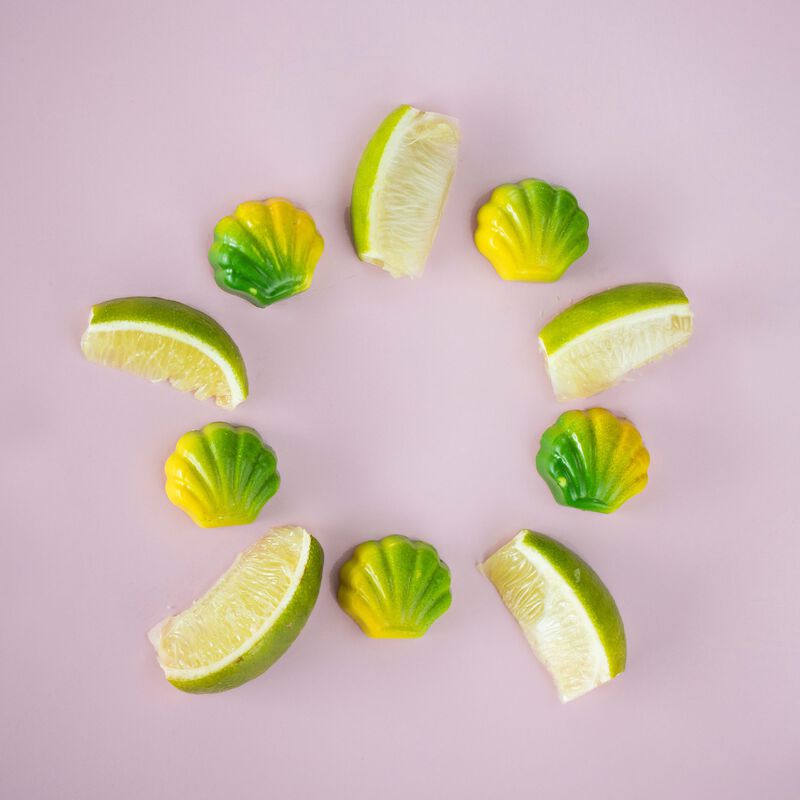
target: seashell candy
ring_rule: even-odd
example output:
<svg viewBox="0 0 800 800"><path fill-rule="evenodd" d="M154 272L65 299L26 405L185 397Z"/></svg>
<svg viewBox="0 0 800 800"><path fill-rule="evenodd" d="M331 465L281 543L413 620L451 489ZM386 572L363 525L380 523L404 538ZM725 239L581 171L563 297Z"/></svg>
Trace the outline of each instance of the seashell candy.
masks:
<svg viewBox="0 0 800 800"><path fill-rule="evenodd" d="M213 267L216 282L223 290L242 297L261 308L304 291L310 286L316 264L323 250L324 243L311 216L284 199L272 198L262 202L252 201L239 205L233 215L224 217L215 227L213 244L209 252L209 259Z"/></svg>
<svg viewBox="0 0 800 800"><path fill-rule="evenodd" d="M356 547L352 557L341 567L338 594L338 601L343 610L356 621L366 635L376 638L414 638L422 636L434 621L448 609L451 603L450 570L440 559L434 547L424 542L397 535L390 535L378 541L366 541Z"/></svg>
<svg viewBox="0 0 800 800"><path fill-rule="evenodd" d="M504 184L495 188L489 201L479 209L474 237L477 248L491 263L502 279L518 281L550 282L558 280L570 265L586 252L589 242L587 232L589 224L588 217L579 207L576 199L568 190L536 179L527 179L515 184Z"/></svg>
<svg viewBox="0 0 800 800"><path fill-rule="evenodd" d="M173 453L165 462L166 492L171 502L187 513L197 525L204 528L251 523L255 520L263 506L279 490L280 478L276 468L276 455L255 430L248 427L236 427L220 421L205 426L202 430L190 431L180 438Z"/></svg>
<svg viewBox="0 0 800 800"><path fill-rule="evenodd" d="M631 422L601 408L592 408L586 411L571 410L562 414L554 424L543 433L536 461L537 470L550 488L555 499L559 504L596 512L611 513L632 497L642 491L647 484L650 457L639 432Z"/></svg>

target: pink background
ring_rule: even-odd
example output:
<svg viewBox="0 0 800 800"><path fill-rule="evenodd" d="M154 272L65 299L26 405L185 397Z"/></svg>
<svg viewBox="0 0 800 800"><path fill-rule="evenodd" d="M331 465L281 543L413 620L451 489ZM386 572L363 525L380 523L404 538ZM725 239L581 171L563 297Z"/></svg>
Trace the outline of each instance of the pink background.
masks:
<svg viewBox="0 0 800 800"><path fill-rule="evenodd" d="M18 799L183 797L368 798L793 798L798 797L798 385L799 11L795 2L435 2L193 3L6 3L0 24L3 264L3 488L0 797ZM647 492L610 517L558 507L533 468L538 435L567 407L554 400L535 345L539 325L565 304L595 290L638 279L673 281L686 289L696 314L696 334L688 349L591 401L633 418L653 453ZM144 634L154 622L197 597L243 548L273 524L308 526L326 548L327 564L320 600L297 644L265 676L235 691L207 698L183 695L165 683ZM623 613L629 638L629 671L620 679L565 707L475 562L525 525L555 535L579 551L607 581ZM355 259L344 220L355 165L372 129L400 101L460 118L464 145L441 230L422 281L397 281ZM77 345L92 303L132 293L177 298L213 314L239 342L249 366L252 397L233 413L84 361ZM335 569L355 542L394 531L434 542L454 572L453 609L420 641L383 642L366 639L334 603ZM313 213L327 244L311 291L263 311L216 289L205 257L214 223L242 200L287 195ZM253 526L204 532L165 499L161 466L181 433L217 419L254 425L277 450L283 487ZM590 252L555 285L519 285L501 282L470 242L475 208L494 184L532 175L573 189L591 219Z"/></svg>

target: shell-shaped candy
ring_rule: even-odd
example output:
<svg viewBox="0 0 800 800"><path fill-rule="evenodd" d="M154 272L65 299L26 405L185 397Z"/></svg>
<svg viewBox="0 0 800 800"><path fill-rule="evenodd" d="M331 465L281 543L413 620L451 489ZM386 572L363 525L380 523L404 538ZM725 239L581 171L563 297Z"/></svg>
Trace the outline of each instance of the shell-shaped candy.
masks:
<svg viewBox="0 0 800 800"><path fill-rule="evenodd" d="M422 636L434 621L450 607L451 599L449 568L441 561L435 548L429 544L398 535L391 535L377 541L366 541L356 547L352 557L341 568L339 578L338 601L343 610L355 620L366 635L376 638L414 638Z"/></svg>
<svg viewBox="0 0 800 800"><path fill-rule="evenodd" d="M479 209L474 237L477 248L492 264L501 278L506 280L548 282L557 281L570 265L586 252L589 242L587 232L589 224L587 215L579 207L576 199L568 190L536 179L527 179L518 183L499 185L493 192L489 201Z"/></svg>
<svg viewBox="0 0 800 800"><path fill-rule="evenodd" d="M284 199L273 198L262 202L252 201L239 205L233 215L224 217L215 227L213 244L209 252L209 259L213 267L216 283L224 290L244 298L261 308L304 291L310 286L316 264L323 250L324 243L311 216Z"/></svg>
<svg viewBox="0 0 800 800"><path fill-rule="evenodd" d="M639 432L631 422L601 408L592 408L586 411L571 410L564 413L543 433L536 461L537 470L549 486L557 503L580 509L608 513L613 512L629 499L643 490L647 483L650 457Z"/></svg>
<svg viewBox="0 0 800 800"><path fill-rule="evenodd" d="M276 455L255 430L248 427L237 427L221 422L214 422L199 430L190 431L180 438L173 453L165 462L166 492L171 502L186 512L200 527L207 528L251 523L255 520L263 506L278 490L280 478L276 468Z"/></svg>

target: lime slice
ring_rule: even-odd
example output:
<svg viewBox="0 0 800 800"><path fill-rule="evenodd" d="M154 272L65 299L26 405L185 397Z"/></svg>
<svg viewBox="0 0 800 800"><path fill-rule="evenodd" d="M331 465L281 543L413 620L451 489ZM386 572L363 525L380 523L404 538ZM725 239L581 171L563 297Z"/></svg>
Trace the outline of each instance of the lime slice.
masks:
<svg viewBox="0 0 800 800"><path fill-rule="evenodd" d="M449 186L455 170L459 139L458 123L449 117L403 105L398 108L385 119L366 147L358 167L352 192L351 211L354 241L358 256L362 260L382 267L395 277L417 277L421 275L438 227Z"/></svg>
<svg viewBox="0 0 800 800"><path fill-rule="evenodd" d="M563 400L588 397L613 385L629 372L658 359L687 343L691 335L693 317L686 295L678 286L656 283L641 283L621 286L588 297L571 306L550 321L539 333L539 342L556 396Z"/></svg>
<svg viewBox="0 0 800 800"><path fill-rule="evenodd" d="M320 589L323 553L319 544L303 527L274 528L238 556L234 563L202 598L180 614L166 618L149 632L148 636L156 651L159 662L169 682L183 691L201 693L217 692L236 687L260 675L286 651L301 631L313 608Z"/></svg>
<svg viewBox="0 0 800 800"><path fill-rule="evenodd" d="M229 335L215 320L198 310L174 301L147 297L129 297L105 302L92 307L89 324L81 339L81 347L87 359L96 363L125 370L155 382L167 380L178 390L193 392L198 399L213 397L219 406L232 409L246 398L248 391L247 375L240 351Z"/></svg>
<svg viewBox="0 0 800 800"><path fill-rule="evenodd" d="M495 586L505 604L520 625L533 651L552 675L563 703L569 701L608 681L625 669L626 645L623 623L614 600L596 573L577 555L551 538L528 530L524 530L486 560L479 569Z"/></svg>

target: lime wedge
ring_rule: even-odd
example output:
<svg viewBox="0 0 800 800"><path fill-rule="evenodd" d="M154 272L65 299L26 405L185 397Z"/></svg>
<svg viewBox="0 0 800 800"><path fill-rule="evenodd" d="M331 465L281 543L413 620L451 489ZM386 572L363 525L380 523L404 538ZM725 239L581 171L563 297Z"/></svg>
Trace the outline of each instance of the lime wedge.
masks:
<svg viewBox="0 0 800 800"><path fill-rule="evenodd" d="M300 633L316 602L321 582L323 552L318 542L302 527L275 528L239 555L234 563L205 595L182 613L167 618L153 628L148 635L168 681L181 690L194 693L218 692L238 686L260 675L286 651Z"/></svg>
<svg viewBox="0 0 800 800"><path fill-rule="evenodd" d="M246 398L248 391L246 370L240 351L229 335L215 320L198 310L174 301L148 297L128 297L105 302L92 307L89 324L81 339L81 347L87 359L96 363L124 370L156 382L167 380L178 390L193 392L198 399L213 397L219 406L232 409Z"/></svg>
<svg viewBox="0 0 800 800"><path fill-rule="evenodd" d="M421 275L438 227L449 186L455 170L459 139L459 133L456 121L449 117L403 105L398 108L385 119L366 147L358 167L352 192L351 213L354 241L358 256L362 260L382 267L395 277L417 277Z"/></svg>
<svg viewBox="0 0 800 800"><path fill-rule="evenodd" d="M621 286L588 297L571 306L551 320L540 332L539 341L555 394L561 400L589 397L612 386L630 372L671 352L687 343L692 333L693 317L686 295L678 286L656 283L641 283Z"/></svg>
<svg viewBox="0 0 800 800"><path fill-rule="evenodd" d="M495 586L505 604L520 625L533 651L552 675L563 703L569 701L608 681L625 669L626 645L623 623L614 600L596 573L577 555L550 537L525 529L486 560L479 569Z"/></svg>

